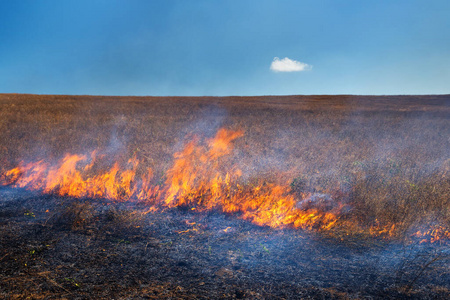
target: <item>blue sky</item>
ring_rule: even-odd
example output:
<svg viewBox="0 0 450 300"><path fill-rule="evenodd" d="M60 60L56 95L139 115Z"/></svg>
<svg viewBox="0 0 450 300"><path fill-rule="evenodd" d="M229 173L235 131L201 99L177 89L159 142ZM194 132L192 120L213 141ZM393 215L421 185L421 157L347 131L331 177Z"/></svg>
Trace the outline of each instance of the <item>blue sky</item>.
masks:
<svg viewBox="0 0 450 300"><path fill-rule="evenodd" d="M255 0L214 1L188 0L172 1L57 0L51 1L26 0L16 1L0 0L0 93L75 94L108 95L170 95L193 96L327 94L450 94L450 1L379 0L279 1ZM294 71L286 72L271 68L271 64L277 56L279 65L282 61L293 64ZM305 63L307 68L297 67Z"/></svg>

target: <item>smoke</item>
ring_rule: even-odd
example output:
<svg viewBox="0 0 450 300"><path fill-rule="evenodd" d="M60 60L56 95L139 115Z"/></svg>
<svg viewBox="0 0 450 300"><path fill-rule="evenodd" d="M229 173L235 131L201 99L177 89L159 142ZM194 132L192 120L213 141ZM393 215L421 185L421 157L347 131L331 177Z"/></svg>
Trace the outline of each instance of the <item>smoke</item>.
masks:
<svg viewBox="0 0 450 300"><path fill-rule="evenodd" d="M208 139L212 138L223 125L226 120L228 116L227 110L217 105L213 104L207 104L206 99L204 106L197 110L190 116L189 121L180 131L176 139L176 144L174 145L174 149L173 153L181 151L183 149L187 142L191 142L194 137L199 137L203 139Z"/></svg>
<svg viewBox="0 0 450 300"><path fill-rule="evenodd" d="M128 138L126 133L126 129L128 126L127 117L120 115L121 116L116 116L114 122L114 126L111 131L111 136L109 140L109 143L104 150L105 154L112 156L126 151L126 146L128 143Z"/></svg>

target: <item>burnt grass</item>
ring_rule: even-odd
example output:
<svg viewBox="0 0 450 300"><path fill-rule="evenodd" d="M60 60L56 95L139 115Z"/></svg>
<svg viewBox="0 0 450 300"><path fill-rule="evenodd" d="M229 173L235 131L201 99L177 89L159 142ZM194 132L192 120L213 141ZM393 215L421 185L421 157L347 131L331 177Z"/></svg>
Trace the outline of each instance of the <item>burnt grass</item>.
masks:
<svg viewBox="0 0 450 300"><path fill-rule="evenodd" d="M84 153L100 148L120 159L135 155L162 179L173 161L173 153L180 150L193 135L213 136L219 127L244 130L245 136L235 141L234 159L243 172L244 185L259 182L290 182L292 192L326 193L339 191L351 209L349 213L363 222L400 225L396 235L390 239L354 234L345 231L321 232L288 228L278 229L257 226L241 219L239 214L225 214L219 211L200 212L184 207L150 212L145 203L127 202L118 203L103 199L78 199L0 186L0 299L221 299L297 299L302 298L335 299L445 299L450 297L450 253L448 240L422 243L411 235L415 230L437 224L450 229L450 125L450 96L315 96L198 98L55 96L3 94L0 98L0 174L23 161L58 160L66 153Z"/></svg>
<svg viewBox="0 0 450 300"><path fill-rule="evenodd" d="M177 208L158 213L144 213L146 208L137 204L110 203L106 200L76 199L37 195L26 191L3 188L0 210L1 248L0 295L6 299L24 298L39 299L135 298L156 299L207 299L232 298L241 299L356 298L393 298L442 299L448 297L450 286L449 262L450 256L448 243L428 244L389 242L378 240L363 241L341 240L305 231L289 229L280 230L255 226L234 216L217 212L199 213Z"/></svg>

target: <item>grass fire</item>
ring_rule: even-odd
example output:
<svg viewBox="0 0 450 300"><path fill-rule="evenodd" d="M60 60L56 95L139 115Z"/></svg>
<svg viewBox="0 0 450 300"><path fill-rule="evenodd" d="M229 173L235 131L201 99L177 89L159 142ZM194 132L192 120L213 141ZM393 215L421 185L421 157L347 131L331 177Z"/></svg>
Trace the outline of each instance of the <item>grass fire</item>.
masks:
<svg viewBox="0 0 450 300"><path fill-rule="evenodd" d="M0 272L0 295L15 298L82 298L87 296L126 298L312 298L393 297L429 298L450 296L450 251L450 155L449 96L313 96L201 98L50 96L0 94L0 160L0 263L4 266Z"/></svg>

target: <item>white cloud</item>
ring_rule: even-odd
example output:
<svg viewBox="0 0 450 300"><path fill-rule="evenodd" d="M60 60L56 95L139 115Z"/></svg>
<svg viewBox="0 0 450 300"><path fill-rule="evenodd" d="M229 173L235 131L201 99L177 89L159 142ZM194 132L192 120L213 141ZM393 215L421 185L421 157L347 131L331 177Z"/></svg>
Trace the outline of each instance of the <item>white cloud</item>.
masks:
<svg viewBox="0 0 450 300"><path fill-rule="evenodd" d="M294 72L307 71L312 69L312 66L302 62L294 60L292 60L286 57L282 59L275 57L272 62L270 68L272 71L277 72Z"/></svg>

